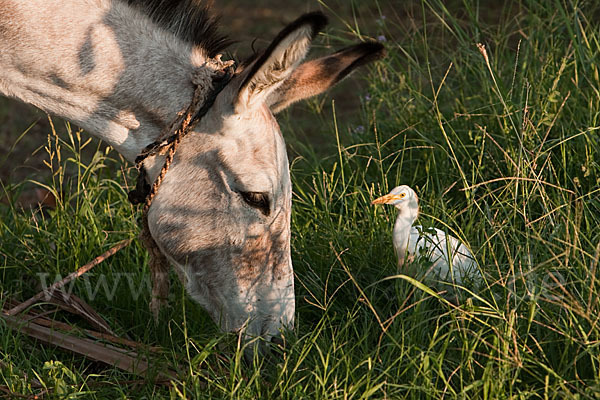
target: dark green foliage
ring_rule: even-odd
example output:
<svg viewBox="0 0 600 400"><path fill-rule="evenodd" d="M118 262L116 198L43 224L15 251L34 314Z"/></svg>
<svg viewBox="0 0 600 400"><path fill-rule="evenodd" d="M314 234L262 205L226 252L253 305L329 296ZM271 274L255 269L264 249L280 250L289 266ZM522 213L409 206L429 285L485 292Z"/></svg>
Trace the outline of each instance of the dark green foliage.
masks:
<svg viewBox="0 0 600 400"><path fill-rule="evenodd" d="M597 398L600 393L599 257L600 247L600 76L599 7L595 2L541 1L512 1L486 14L486 1L467 0L451 7L443 0L422 0L414 9L414 24L400 24L392 14L381 20L378 33L387 37L388 58L371 68L364 93L347 93L364 98L359 122L352 125L326 110L314 128L338 147L317 150L303 141L292 116L279 118L290 147L294 188L292 242L297 291L297 330L280 356L245 366L235 338L220 334L207 316L175 283L171 307L155 328L148 311L148 290L134 302L124 280L112 300L99 296L90 302L121 335L166 348L165 363L177 360L188 372L183 381L169 388L121 386L131 376L39 344L0 326L1 381L17 393L34 394L23 374L35 375L56 392L91 398L189 397L194 398L488 398ZM136 236L138 228L123 187L125 178L118 165L101 150L89 165L78 161L79 136L73 133L51 160L55 173L50 189L64 188L58 209L41 214L0 206L0 267L2 295L24 298L34 293L39 272L67 274L123 238ZM472 249L487 280L487 285L458 307L450 305L424 285L397 272L390 234L396 211L369 205L372 200L400 183L416 188L422 209L420 224L440 227L460 238ZM136 244L93 271L114 283L119 273L131 273L140 282L148 278L145 252ZM63 182L60 168L70 163L79 171ZM85 299L85 288L80 281L73 289ZM381 9L398 8L381 0ZM57 150L53 135L48 149ZM487 57L476 45L484 44ZM313 101L315 113L323 110Z"/></svg>

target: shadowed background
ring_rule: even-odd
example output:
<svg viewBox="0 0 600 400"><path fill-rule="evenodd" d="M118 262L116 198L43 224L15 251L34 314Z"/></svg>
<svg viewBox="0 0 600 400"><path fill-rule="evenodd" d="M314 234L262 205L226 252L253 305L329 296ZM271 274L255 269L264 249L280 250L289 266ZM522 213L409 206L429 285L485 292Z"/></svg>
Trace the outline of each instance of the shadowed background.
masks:
<svg viewBox="0 0 600 400"><path fill-rule="evenodd" d="M303 13L321 9L329 18L329 24L324 35L317 39L309 56L311 58L356 42L356 35L366 40L373 39L388 43L398 39L423 23L421 4L417 1L394 1L378 3L374 1L353 2L344 0L328 1L324 4L315 0L263 0L259 1L245 0L214 0L214 9L221 17L222 31L236 41L227 51L225 55L240 61L252 55L254 51L264 49L283 27ZM43 161L47 155L43 148L47 142L47 135L51 130L47 115L34 107L0 96L0 182L4 184L21 182L26 179L44 180L50 173ZM315 122L315 106L328 122L331 114L331 100L335 100L336 114L344 120L353 123L360 108L362 98L366 95L364 80L360 71L343 82L328 93L313 100L295 105L288 113L293 121L301 140L308 140L317 150L334 142L326 135L322 135ZM495 15L494 10L502 6L495 2L490 2L487 13L492 20ZM51 117L58 132L64 132L64 122L56 117ZM82 154L87 161L97 146L89 146ZM448 7L460 9L461 1L450 1ZM385 33L382 28L384 19L386 23ZM288 133L283 129L284 136Z"/></svg>

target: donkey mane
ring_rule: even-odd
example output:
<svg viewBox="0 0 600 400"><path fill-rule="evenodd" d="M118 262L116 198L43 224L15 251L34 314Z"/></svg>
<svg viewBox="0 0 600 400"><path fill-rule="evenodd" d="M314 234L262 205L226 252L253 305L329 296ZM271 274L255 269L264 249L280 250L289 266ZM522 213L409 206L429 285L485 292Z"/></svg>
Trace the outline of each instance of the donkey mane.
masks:
<svg viewBox="0 0 600 400"><path fill-rule="evenodd" d="M121 0L147 14L155 23L185 41L201 47L209 57L214 57L228 46L234 42L220 32L218 24L219 18L214 15L211 9L212 0Z"/></svg>

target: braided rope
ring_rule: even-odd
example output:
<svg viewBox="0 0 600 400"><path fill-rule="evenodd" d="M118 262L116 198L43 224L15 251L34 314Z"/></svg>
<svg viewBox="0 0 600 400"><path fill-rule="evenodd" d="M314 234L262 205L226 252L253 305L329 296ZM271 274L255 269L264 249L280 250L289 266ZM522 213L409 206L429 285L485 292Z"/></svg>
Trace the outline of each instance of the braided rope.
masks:
<svg viewBox="0 0 600 400"><path fill-rule="evenodd" d="M151 308L155 313L154 318L158 318L157 312L160 304L168 292L168 281L167 276L169 268L169 262L156 243L150 232L148 221L148 211L173 161L174 156L181 141L210 109L214 103L218 95L227 85L233 76L233 61L222 62L219 56L210 61L218 74L213 79L213 88L205 99L201 103L205 90L199 83L195 82L195 89L191 103L185 111L179 112L175 119L160 137L170 133L165 139L158 140L145 147L135 161L139 173L136 188L128 193L128 198L133 205L144 203L142 214L142 229L140 233L140 239L150 255L149 264L153 282ZM166 153L164 163L159 174L152 184L148 185L146 178L147 174L143 166L144 160L148 157Z"/></svg>

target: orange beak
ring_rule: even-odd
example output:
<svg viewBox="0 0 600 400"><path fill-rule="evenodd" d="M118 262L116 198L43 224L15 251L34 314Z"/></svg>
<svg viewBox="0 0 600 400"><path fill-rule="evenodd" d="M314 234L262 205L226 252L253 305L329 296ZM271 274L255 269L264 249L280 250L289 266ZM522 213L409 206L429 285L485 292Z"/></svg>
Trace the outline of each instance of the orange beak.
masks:
<svg viewBox="0 0 600 400"><path fill-rule="evenodd" d="M372 204L388 204L396 200L400 200L401 198L399 195L387 194L372 201Z"/></svg>

